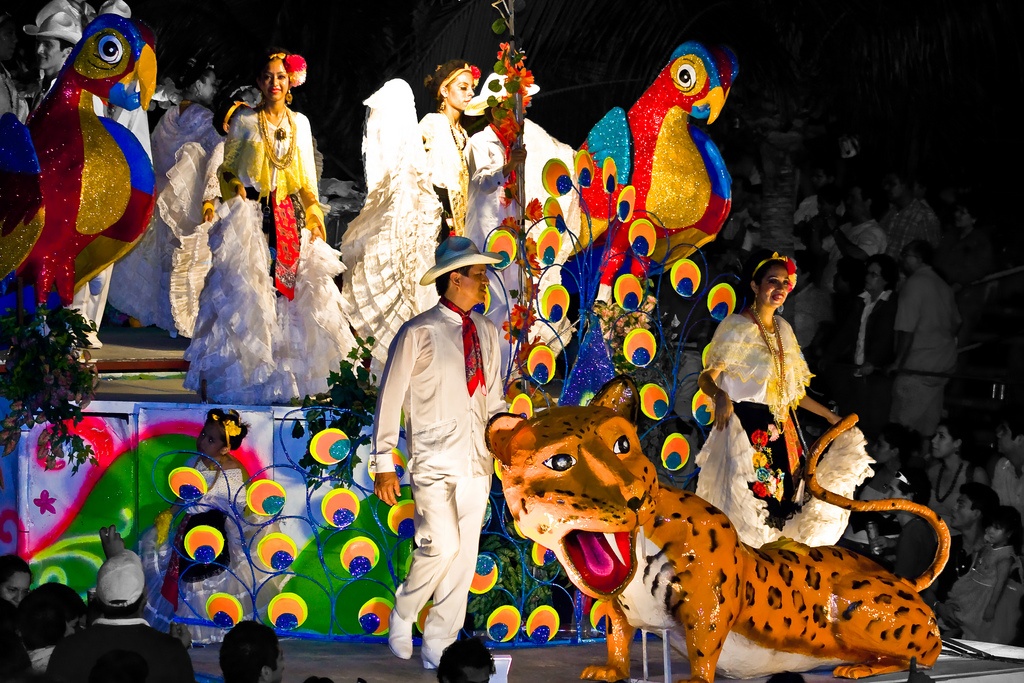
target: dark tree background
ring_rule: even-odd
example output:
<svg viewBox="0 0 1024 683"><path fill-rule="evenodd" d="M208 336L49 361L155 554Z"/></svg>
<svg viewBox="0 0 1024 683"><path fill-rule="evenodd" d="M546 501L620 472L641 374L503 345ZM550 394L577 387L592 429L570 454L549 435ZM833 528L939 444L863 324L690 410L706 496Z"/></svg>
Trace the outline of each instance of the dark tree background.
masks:
<svg viewBox="0 0 1024 683"><path fill-rule="evenodd" d="M794 180L786 175L810 158L838 158L837 137L856 134L862 149L854 164L877 170L893 167L922 175L930 186L977 183L999 192L1016 184L1016 178L1000 169L1016 167L1024 146L1014 102L1024 81L1020 40L1024 4L1016 0L983 0L971 3L942 0L708 0L525 0L518 12L517 32L541 88L528 115L561 140L578 146L592 125L613 105L628 108L664 65L673 48L687 39L729 44L738 55L741 70L723 115L710 131L731 162L742 152L755 151L779 195L792 194ZM158 58L162 74L173 74L195 52L205 50L223 73L253 78L254 55L270 44L301 52L309 61L309 81L296 94L295 106L309 116L326 162L325 175L361 181L360 139L364 115L362 101L388 78L401 77L413 84L420 116L431 106L421 86L423 76L444 60L461 55L488 73L501 39L489 28L498 15L487 0L205 0L133 0L133 15L149 23L158 33ZM40 0L14 9L18 17L30 22Z"/></svg>

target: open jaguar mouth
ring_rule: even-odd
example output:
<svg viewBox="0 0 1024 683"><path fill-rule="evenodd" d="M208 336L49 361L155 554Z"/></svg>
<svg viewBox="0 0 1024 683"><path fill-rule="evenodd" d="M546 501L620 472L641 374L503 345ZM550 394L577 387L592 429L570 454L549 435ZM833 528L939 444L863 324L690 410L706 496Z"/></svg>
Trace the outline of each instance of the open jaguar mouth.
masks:
<svg viewBox="0 0 1024 683"><path fill-rule="evenodd" d="M567 556L585 584L595 592L607 595L613 594L620 590L630 578L633 569L632 532L602 533L574 530L564 537L562 542Z"/></svg>

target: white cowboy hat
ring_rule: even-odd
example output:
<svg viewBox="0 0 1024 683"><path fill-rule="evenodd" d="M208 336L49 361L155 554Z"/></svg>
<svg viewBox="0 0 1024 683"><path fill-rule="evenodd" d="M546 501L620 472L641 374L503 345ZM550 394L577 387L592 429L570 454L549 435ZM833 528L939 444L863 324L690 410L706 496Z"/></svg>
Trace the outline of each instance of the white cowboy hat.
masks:
<svg viewBox="0 0 1024 683"><path fill-rule="evenodd" d="M76 45L82 37L82 31L80 23L68 12L59 11L47 17L40 25L30 24L23 27L26 34L38 38L51 38L60 39Z"/></svg>
<svg viewBox="0 0 1024 683"><path fill-rule="evenodd" d="M467 105L463 113L472 116L478 116L483 114L488 107L488 101L491 96L495 97L499 102L504 100L510 95L504 87L506 77L492 72L484 82L480 89L480 94L475 96ZM527 89L527 95L531 96L539 92L539 87L535 84L531 84ZM493 81L499 83L500 87L496 92L489 86Z"/></svg>
<svg viewBox="0 0 1024 683"><path fill-rule="evenodd" d="M131 10L127 3L122 0L106 0L100 7L97 13L98 15L107 14L115 14L125 18L131 18Z"/></svg>
<svg viewBox="0 0 1024 683"><path fill-rule="evenodd" d="M428 285L434 282L439 276L462 267L476 264L493 265L501 262L504 258L501 254L490 252L481 253L475 243L466 237L452 236L443 241L435 250L435 265L426 272L419 281L419 285Z"/></svg>

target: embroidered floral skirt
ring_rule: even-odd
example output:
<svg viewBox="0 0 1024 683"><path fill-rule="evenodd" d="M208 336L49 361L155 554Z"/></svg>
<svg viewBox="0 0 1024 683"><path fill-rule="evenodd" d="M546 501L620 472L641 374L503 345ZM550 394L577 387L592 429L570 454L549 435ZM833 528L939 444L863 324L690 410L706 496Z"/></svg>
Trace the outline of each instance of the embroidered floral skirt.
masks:
<svg viewBox="0 0 1024 683"><path fill-rule="evenodd" d="M782 529L786 522L799 508L802 501L796 499L802 493L797 490L797 483L803 475L803 452L792 416L780 426L766 405L752 402L737 402L733 404L735 414L752 445L753 468L756 478L750 485L753 495L766 503L768 511L767 524L773 528Z"/></svg>

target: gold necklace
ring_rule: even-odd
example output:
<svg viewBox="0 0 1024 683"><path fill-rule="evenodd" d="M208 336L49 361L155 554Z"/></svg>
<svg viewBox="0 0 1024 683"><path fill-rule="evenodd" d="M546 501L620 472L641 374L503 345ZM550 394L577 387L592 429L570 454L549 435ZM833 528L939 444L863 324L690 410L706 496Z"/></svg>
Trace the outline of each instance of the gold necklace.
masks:
<svg viewBox="0 0 1024 683"><path fill-rule="evenodd" d="M775 328L775 336L778 349L778 353L770 342L769 336L759 314L758 309L755 302L753 313L756 324L773 360L773 370L778 370L776 389L778 403L781 404L783 396L783 386L785 379L785 365L784 350L781 336L780 325L776 321Z"/></svg>
<svg viewBox="0 0 1024 683"><path fill-rule="evenodd" d="M259 109L258 114L258 127L265 151L266 156L271 165L280 170L287 168L293 161L296 147L295 140L295 125L290 111L285 109L285 118L288 124L290 135L280 124L272 138L269 129L269 122L264 109ZM285 140L291 138L287 149L283 155L278 156L276 152L276 141ZM284 123L283 119L280 123Z"/></svg>

